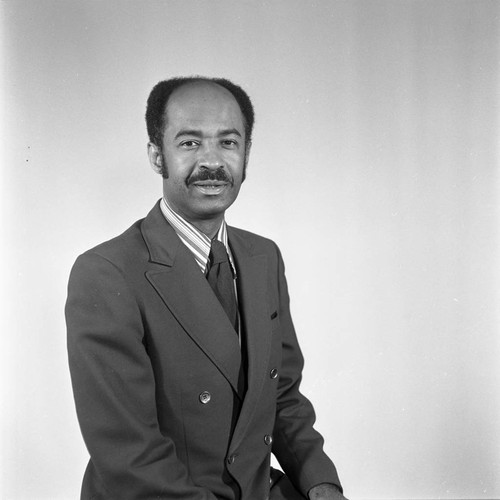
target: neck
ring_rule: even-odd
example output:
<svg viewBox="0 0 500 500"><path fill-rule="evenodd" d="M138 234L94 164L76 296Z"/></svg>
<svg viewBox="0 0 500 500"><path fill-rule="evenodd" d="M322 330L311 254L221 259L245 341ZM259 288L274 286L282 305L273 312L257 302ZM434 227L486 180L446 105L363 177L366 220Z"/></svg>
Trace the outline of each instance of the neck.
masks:
<svg viewBox="0 0 500 500"><path fill-rule="evenodd" d="M222 216L216 220L189 220L190 223L207 236L211 239L215 237L221 225L223 220L223 216Z"/></svg>
<svg viewBox="0 0 500 500"><path fill-rule="evenodd" d="M167 200L169 199L164 195L164 199L172 210L179 216L191 224L197 229L211 239L216 235L224 219L224 212L220 214L215 215L211 217L203 218L199 218L187 215L180 210Z"/></svg>

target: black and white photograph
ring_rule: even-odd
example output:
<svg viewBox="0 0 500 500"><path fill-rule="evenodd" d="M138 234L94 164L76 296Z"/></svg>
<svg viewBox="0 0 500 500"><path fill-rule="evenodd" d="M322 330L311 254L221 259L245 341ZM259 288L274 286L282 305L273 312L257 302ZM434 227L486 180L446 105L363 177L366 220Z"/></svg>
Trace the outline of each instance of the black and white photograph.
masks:
<svg viewBox="0 0 500 500"><path fill-rule="evenodd" d="M499 500L500 491L500 0L0 0L0 295L1 305L0 378L0 500Z"/></svg>

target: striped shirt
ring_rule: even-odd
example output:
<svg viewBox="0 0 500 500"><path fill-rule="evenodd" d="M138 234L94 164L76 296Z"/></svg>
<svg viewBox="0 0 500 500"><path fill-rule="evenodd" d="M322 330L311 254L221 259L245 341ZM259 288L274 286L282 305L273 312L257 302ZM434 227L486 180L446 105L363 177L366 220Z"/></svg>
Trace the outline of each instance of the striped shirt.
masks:
<svg viewBox="0 0 500 500"><path fill-rule="evenodd" d="M160 205L161 211L178 236L191 252L202 272L206 275L211 246L211 241L209 237L200 231L193 225L184 219L171 208L165 198L162 198ZM224 219L216 236L219 241L223 243L226 249L233 272L233 276L236 277L236 270L232 254L228 243L227 226Z"/></svg>

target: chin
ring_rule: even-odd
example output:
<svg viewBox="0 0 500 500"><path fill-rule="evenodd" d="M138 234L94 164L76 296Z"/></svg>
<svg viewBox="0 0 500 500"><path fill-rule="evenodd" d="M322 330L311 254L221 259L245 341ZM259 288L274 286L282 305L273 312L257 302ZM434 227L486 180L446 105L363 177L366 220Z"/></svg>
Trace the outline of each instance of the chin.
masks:
<svg viewBox="0 0 500 500"><path fill-rule="evenodd" d="M206 218L215 217L223 215L226 210L231 206L234 200L229 201L227 200L213 200L205 203L201 203L197 210L200 216Z"/></svg>

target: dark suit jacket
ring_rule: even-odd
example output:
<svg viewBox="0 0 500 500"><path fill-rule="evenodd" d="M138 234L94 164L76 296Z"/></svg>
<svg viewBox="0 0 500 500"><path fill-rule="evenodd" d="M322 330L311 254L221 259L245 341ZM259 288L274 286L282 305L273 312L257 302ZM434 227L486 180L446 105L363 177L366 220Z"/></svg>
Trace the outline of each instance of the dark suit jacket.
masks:
<svg viewBox="0 0 500 500"><path fill-rule="evenodd" d="M283 265L278 248L269 240L235 228L228 228L229 241L236 262L238 295L242 324L242 350L232 326L192 256L163 217L157 204L146 218L137 222L123 234L81 255L72 270L66 307L69 359L78 417L90 457L82 488L82 499L222 499L263 500L268 496L270 453L274 453L286 473L304 495L315 484L323 482L339 483L335 467L322 450L323 439L312 427L315 417L311 404L299 391L303 360L292 324ZM238 382L242 351L248 356L247 389L244 394Z"/></svg>

